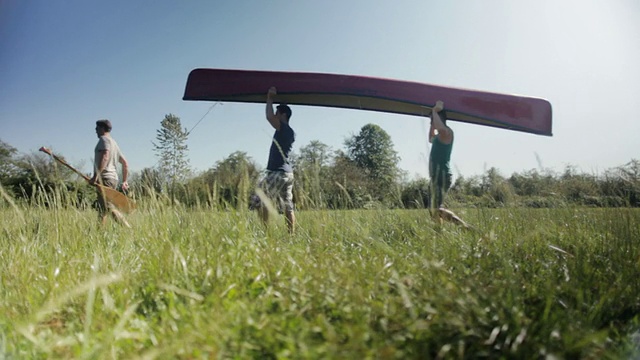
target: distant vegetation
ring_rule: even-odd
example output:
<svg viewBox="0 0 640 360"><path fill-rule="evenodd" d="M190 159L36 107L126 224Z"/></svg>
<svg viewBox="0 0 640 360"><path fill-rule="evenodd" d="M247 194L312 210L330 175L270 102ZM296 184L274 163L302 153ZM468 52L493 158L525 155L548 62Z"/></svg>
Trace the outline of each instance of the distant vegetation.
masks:
<svg viewBox="0 0 640 360"><path fill-rule="evenodd" d="M387 134L376 125L366 125L361 132L346 141L344 150L335 150L318 141L312 141L293 155L296 180L294 194L297 209L423 208L429 201L429 180L424 178L410 179L397 167L398 157ZM640 161L633 159L626 163L598 174L583 173L570 166L560 173L544 169L533 169L508 176L500 173L499 169L489 168L483 175L467 177L459 173L447 199L447 205L453 208L488 207L492 208L509 207L554 208L569 206L608 207L640 207ZM238 209L246 207L248 198L260 176L261 169L245 152L239 151L233 153L204 172L193 174L187 167L185 139L186 132L182 130L178 118L176 127L181 136L179 158L172 161L180 164L180 172L167 173L169 161L159 161L162 166L146 168L130 177L131 195L139 200L147 198L164 198L170 203L177 203L189 207L205 205L216 209ZM73 173L55 163L42 153L20 154L10 145L0 140L0 185L19 201L32 201L36 189L51 191L57 187L68 190L76 206L83 207L91 206L96 194Z"/></svg>

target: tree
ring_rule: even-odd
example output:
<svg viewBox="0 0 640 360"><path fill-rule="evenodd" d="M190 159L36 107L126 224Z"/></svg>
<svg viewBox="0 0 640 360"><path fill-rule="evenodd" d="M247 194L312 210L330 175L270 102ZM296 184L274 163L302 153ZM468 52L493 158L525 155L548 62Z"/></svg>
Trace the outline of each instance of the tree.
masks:
<svg viewBox="0 0 640 360"><path fill-rule="evenodd" d="M367 124L361 128L360 133L350 138L345 141L348 156L355 164L358 168L362 170L371 181L374 188L372 188L370 194L378 200L383 200L393 191L397 181L401 175L401 171L397 165L400 159L393 147L393 144L389 135L380 127L374 124Z"/></svg>
<svg viewBox="0 0 640 360"><path fill-rule="evenodd" d="M606 196L613 197L619 197L625 201L628 206L640 206L640 160L633 159L628 163L626 164L607 171L604 176L604 178L601 182L601 193Z"/></svg>
<svg viewBox="0 0 640 360"><path fill-rule="evenodd" d="M188 136L187 128L182 129L179 117L169 113L161 122L161 128L157 130L156 139L158 143L153 143L155 152L159 159L159 167L160 173L165 182L168 183L171 189L177 184L183 183L188 177L190 173L190 168L187 156L188 147L186 143Z"/></svg>
<svg viewBox="0 0 640 360"><path fill-rule="evenodd" d="M500 174L499 170L491 166L481 178L481 182L480 185L483 193L489 196L492 202L492 203L486 205L497 206L503 206L508 204L513 200L514 194L511 184Z"/></svg>
<svg viewBox="0 0 640 360"><path fill-rule="evenodd" d="M18 169L15 163L14 155L17 153L16 149L7 143L6 143L0 139L0 185L7 185L8 181L13 177L17 175Z"/></svg>
<svg viewBox="0 0 640 360"><path fill-rule="evenodd" d="M347 154L338 149L333 156L333 162L329 169L328 176L328 186L326 190L327 206L330 208L359 208L372 200L371 193L371 181L363 171L351 160Z"/></svg>
<svg viewBox="0 0 640 360"><path fill-rule="evenodd" d="M302 166L305 167L320 167L327 166L331 160L331 148L327 145L318 140L312 140L309 144L305 146L300 149L300 155L298 158L298 167Z"/></svg>
<svg viewBox="0 0 640 360"><path fill-rule="evenodd" d="M147 167L142 170L139 174L132 174L132 180L135 178L136 181L131 181L137 186L134 186L136 192L142 195L149 196L155 193L156 194L161 192L162 188L162 181L160 173L158 169Z"/></svg>
<svg viewBox="0 0 640 360"><path fill-rule="evenodd" d="M217 162L213 173L215 181L219 187L223 199L229 204L238 208L246 208L248 199L255 183L256 183L259 173L257 166L253 160L248 156L246 152L236 151L221 161Z"/></svg>
<svg viewBox="0 0 640 360"><path fill-rule="evenodd" d="M47 198L46 203L50 200L46 194L56 193L65 197L62 202L56 202L60 205L67 204L80 205L89 201L86 199L93 196L88 185L83 181L71 170L59 164L49 156L38 151L12 158L12 167L11 176L5 179L3 184L12 193L17 197L31 200L44 201L43 198Z"/></svg>
<svg viewBox="0 0 640 360"><path fill-rule="evenodd" d="M404 208L418 208L423 209L429 207L430 201L430 184L428 179L420 177L404 184L401 195L402 204Z"/></svg>
<svg viewBox="0 0 640 360"><path fill-rule="evenodd" d="M251 191L259 176L259 171L257 166L253 160L248 156L246 152L236 151L223 160L216 162L215 166L190 181L190 185L193 189L197 189L199 196L205 196L200 201L205 201L214 206L221 205L224 207L231 206L239 209L247 207L247 202Z"/></svg>
<svg viewBox="0 0 640 360"><path fill-rule="evenodd" d="M296 159L297 178L301 180L295 182L301 196L298 196L296 204L301 207L311 206L309 207L320 208L326 206L325 192L327 185L327 177L329 169L329 164L332 158L331 153L331 148L327 145L317 140L313 140L307 145L300 149L300 154Z"/></svg>
<svg viewBox="0 0 640 360"><path fill-rule="evenodd" d="M582 204L587 200L596 196L598 191L597 181L596 176L578 172L576 166L567 165L564 172L560 177L557 192L563 195L568 200L575 203Z"/></svg>

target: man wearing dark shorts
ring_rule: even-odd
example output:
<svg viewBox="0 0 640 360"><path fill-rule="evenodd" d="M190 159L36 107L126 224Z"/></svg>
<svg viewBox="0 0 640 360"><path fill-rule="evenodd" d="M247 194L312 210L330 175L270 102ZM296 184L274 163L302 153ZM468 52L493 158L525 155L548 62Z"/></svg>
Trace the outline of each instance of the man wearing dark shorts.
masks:
<svg viewBox="0 0 640 360"><path fill-rule="evenodd" d="M295 133L289 124L292 113L290 108L285 104L278 105L275 114L273 108L273 98L277 93L276 87L271 87L267 93L266 110L266 117L270 124L275 130L269 154L269 158L265 177L260 182L258 187L267 198L277 206L280 212L284 212L289 232L293 234L295 227L295 218L293 200L293 184L294 178L292 166L289 161L289 157L295 137ZM265 227L268 222L269 212L260 196L254 194L251 198L251 208L258 209Z"/></svg>

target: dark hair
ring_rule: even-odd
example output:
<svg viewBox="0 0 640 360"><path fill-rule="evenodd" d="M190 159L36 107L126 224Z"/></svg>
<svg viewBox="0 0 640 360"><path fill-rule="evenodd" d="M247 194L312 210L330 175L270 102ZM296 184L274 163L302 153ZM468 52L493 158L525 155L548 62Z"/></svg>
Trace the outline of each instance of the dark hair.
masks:
<svg viewBox="0 0 640 360"><path fill-rule="evenodd" d="M104 119L96 121L96 126L103 128L105 131L109 132L112 130L112 126L110 121L106 119Z"/></svg>
<svg viewBox="0 0 640 360"><path fill-rule="evenodd" d="M287 115L287 120L289 120L290 119L292 115L292 111L288 105L284 104L281 104L277 106L277 109L278 111Z"/></svg>

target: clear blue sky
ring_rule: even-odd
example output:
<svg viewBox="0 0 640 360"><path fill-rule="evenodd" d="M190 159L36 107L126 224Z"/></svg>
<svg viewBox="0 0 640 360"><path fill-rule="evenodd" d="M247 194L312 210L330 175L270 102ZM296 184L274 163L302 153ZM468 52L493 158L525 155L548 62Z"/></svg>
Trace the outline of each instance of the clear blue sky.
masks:
<svg viewBox="0 0 640 360"><path fill-rule="evenodd" d="M192 129L213 103L181 101L188 72L196 67L262 70L322 72L380 77L547 98L553 105L553 138L454 122L456 137L452 160L455 175L474 176L493 166L506 175L541 167L561 171L569 164L584 172L597 173L640 157L640 3L636 0L559 0L408 1L334 0L309 1L178 1L0 0L0 138L25 154L47 145L88 172L97 140L94 131L95 120L108 117L114 125L113 134L135 171L157 164L152 145L164 114L172 113L180 117L184 127ZM291 123L297 134L294 151L316 139L336 149L344 149L343 141L368 123L378 124L389 133L401 158L400 167L412 174L426 175L428 150L424 118L363 111L295 106ZM260 104L227 103L214 107L189 137L189 158L195 170L206 170L236 150L247 152L260 166L265 166L272 133Z"/></svg>

